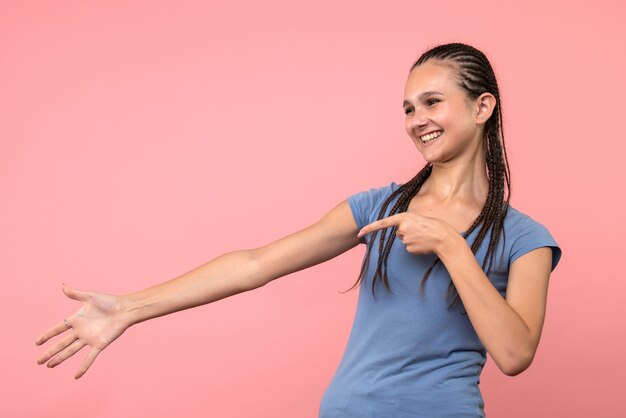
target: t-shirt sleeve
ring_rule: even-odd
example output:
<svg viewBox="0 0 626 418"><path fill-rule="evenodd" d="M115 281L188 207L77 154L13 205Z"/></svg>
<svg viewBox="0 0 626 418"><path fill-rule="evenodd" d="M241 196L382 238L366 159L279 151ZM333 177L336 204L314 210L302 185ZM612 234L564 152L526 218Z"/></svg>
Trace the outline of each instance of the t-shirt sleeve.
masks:
<svg viewBox="0 0 626 418"><path fill-rule="evenodd" d="M373 188L346 197L352 211L353 216L359 230L370 223L376 220L379 212L385 199L390 195L397 185L393 182L386 186ZM360 238L360 243L365 244L368 235Z"/></svg>
<svg viewBox="0 0 626 418"><path fill-rule="evenodd" d="M541 224L528 216L522 224L515 240L512 245L509 266L518 258L527 253L537 248L549 246L552 250L552 265L551 272L555 269L560 260L562 252L560 247L554 239L546 227Z"/></svg>

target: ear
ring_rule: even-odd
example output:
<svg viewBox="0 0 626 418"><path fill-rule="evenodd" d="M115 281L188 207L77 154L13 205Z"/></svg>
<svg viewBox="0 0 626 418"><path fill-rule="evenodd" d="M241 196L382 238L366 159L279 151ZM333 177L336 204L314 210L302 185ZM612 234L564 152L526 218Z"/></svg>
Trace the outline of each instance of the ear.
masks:
<svg viewBox="0 0 626 418"><path fill-rule="evenodd" d="M477 110L476 119L476 124L484 124L491 117L496 105L496 99L491 93L485 92L476 99L476 112Z"/></svg>

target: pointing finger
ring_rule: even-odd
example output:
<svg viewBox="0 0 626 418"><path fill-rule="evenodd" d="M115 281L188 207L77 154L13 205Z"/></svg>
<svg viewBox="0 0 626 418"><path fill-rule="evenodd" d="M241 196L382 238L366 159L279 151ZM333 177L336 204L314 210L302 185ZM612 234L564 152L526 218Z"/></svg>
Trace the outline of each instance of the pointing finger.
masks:
<svg viewBox="0 0 626 418"><path fill-rule="evenodd" d="M400 214L397 214L371 223L362 228L357 235L358 238L362 237L362 236L375 231L389 227L394 226L399 224L401 219Z"/></svg>

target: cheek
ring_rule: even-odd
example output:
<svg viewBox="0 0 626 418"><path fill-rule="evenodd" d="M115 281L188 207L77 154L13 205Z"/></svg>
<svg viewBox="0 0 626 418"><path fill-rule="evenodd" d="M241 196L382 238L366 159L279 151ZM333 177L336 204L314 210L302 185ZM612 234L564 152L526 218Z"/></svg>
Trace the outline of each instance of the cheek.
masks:
<svg viewBox="0 0 626 418"><path fill-rule="evenodd" d="M411 124L408 118L405 121L405 129L408 134L411 135L412 131L411 126Z"/></svg>

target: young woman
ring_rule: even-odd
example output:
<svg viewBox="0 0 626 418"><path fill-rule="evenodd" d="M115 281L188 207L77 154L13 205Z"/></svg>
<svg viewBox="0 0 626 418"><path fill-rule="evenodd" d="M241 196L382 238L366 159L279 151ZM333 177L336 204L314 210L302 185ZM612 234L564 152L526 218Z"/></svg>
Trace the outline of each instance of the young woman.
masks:
<svg viewBox="0 0 626 418"><path fill-rule="evenodd" d="M361 243L367 246L358 282L360 289L356 315L344 356L322 400L319 417L484 417L484 405L478 384L487 351L502 372L513 377L528 368L536 352L544 320L549 276L560 260L561 250L545 226L510 206L510 176L503 135L501 103L495 75L486 55L469 45L454 43L428 49L412 66L406 84L403 103L407 132L427 163L415 177L402 185L394 182L349 196L313 225L262 247L226 253L175 279L132 294L120 296L77 290L66 285L62 288L68 297L84 303L75 314L56 324L37 339L37 345L69 330L68 334L43 353L37 363L55 367L87 345L91 347L75 378L82 377L100 352L132 325L142 321L204 304L262 286L275 279L331 259Z"/></svg>

